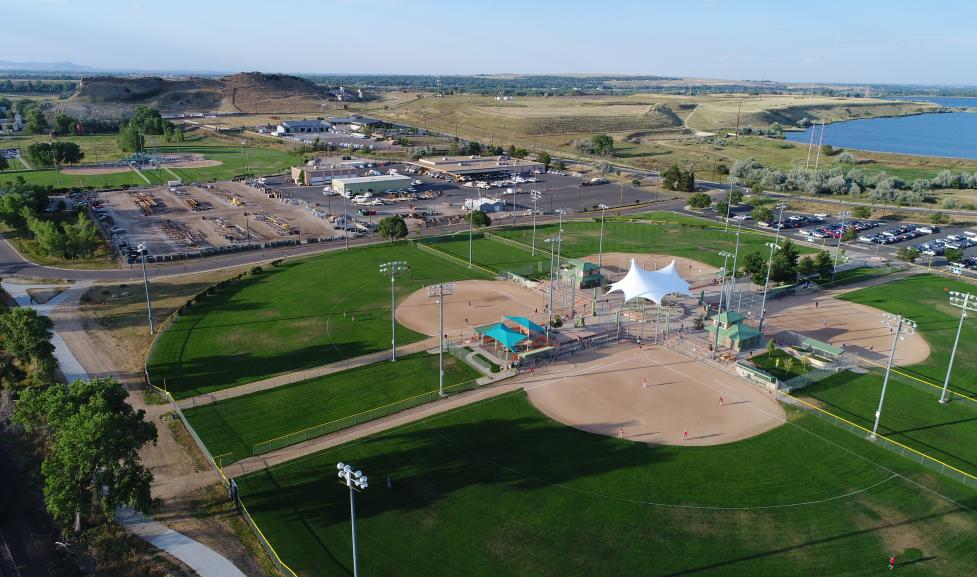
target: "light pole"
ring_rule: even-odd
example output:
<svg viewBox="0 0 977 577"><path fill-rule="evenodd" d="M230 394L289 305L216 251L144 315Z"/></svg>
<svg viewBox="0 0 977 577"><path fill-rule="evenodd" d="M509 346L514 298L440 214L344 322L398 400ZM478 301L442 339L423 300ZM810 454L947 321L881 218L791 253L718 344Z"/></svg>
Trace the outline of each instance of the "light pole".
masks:
<svg viewBox="0 0 977 577"><path fill-rule="evenodd" d="M349 249L348 221L347 204L347 197L345 193L343 195L343 210L344 214L343 218L344 234L345 246L345 250Z"/></svg>
<svg viewBox="0 0 977 577"><path fill-rule="evenodd" d="M516 196L518 191L518 187L513 187L512 202L512 228L516 228Z"/></svg>
<svg viewBox="0 0 977 577"><path fill-rule="evenodd" d="M603 203L598 205L601 210L601 223L599 239L598 267L601 267L602 263L602 241L604 228L605 214L606 209L610 207Z"/></svg>
<svg viewBox="0 0 977 577"><path fill-rule="evenodd" d="M740 244L740 236L742 221L739 221L736 233L736 242L733 257L733 263L731 271L731 280L727 300L727 309L729 309L732 301L732 297L735 283L736 283L736 269L738 257L738 252Z"/></svg>
<svg viewBox="0 0 977 577"><path fill-rule="evenodd" d="M729 189L727 201L727 212L725 220L725 230L728 230L729 223L731 211L731 201L733 186L734 177L730 175L729 180Z"/></svg>
<svg viewBox="0 0 977 577"><path fill-rule="evenodd" d="M353 471L349 465L342 462L337 463L338 475L340 482L349 488L350 501L351 521L353 564L353 577L359 577L358 568L358 558L356 534L355 492L365 490L368 486L368 478L359 470Z"/></svg>
<svg viewBox="0 0 977 577"><path fill-rule="evenodd" d="M869 439L874 440L876 439L888 381L892 366L898 341L901 337L901 333L904 332L908 335L912 334L917 326L915 322L900 315L893 315L886 313L882 315L882 325L890 328L890 331L894 327L894 336L885 374L878 408L875 414L875 420L872 432L869 436Z"/></svg>
<svg viewBox="0 0 977 577"><path fill-rule="evenodd" d="M144 284L146 296L149 326L151 335L155 334L151 302L146 264L146 249L144 243L138 243L137 248L140 253L144 280Z"/></svg>
<svg viewBox="0 0 977 577"><path fill-rule="evenodd" d="M395 329L396 325L395 310L395 281L396 275L407 269L407 263L404 261L390 261L379 266L379 270L382 274L391 276L391 333L392 337L391 362L396 361L396 348Z"/></svg>
<svg viewBox="0 0 977 577"><path fill-rule="evenodd" d="M560 280L561 259L562 237L563 230L562 225L563 216L568 210L564 208L555 210L559 215L559 219L557 241L556 267L555 271L557 274L557 279Z"/></svg>
<svg viewBox="0 0 977 577"><path fill-rule="evenodd" d="M473 219L474 209L470 209L468 214L469 226L469 251L468 268L471 269L472 267L473 253Z"/></svg>
<svg viewBox="0 0 977 577"><path fill-rule="evenodd" d="M765 302L767 297L769 281L772 267L772 258L775 250L779 248L779 246L775 241L774 243L765 243L770 249L770 256L768 262L768 266L761 305L761 309L758 327L758 331L762 334L765 309Z"/></svg>
<svg viewBox="0 0 977 577"><path fill-rule="evenodd" d="M446 342L444 328L444 296L455 293L455 287L454 283L442 283L428 287L428 298L437 297L439 305L439 326L440 330L439 335L439 396L444 398L444 375L443 354L446 348Z"/></svg>
<svg viewBox="0 0 977 577"><path fill-rule="evenodd" d="M844 211L839 214L841 221L841 230L839 234L837 247L835 259L832 276L832 282L834 282L836 276L839 258L840 258L840 248L843 237L845 233L845 220L850 216L850 212Z"/></svg>
<svg viewBox="0 0 977 577"><path fill-rule="evenodd" d="M961 308L961 314L955 339L950 358L944 384L939 401L939 403L948 403L948 387L951 375L951 372L964 320L967 316L967 310L977 312L977 301L972 293L961 293L953 290L949 294L950 305Z"/></svg>
<svg viewBox="0 0 977 577"><path fill-rule="evenodd" d="M733 255L725 251L722 251L718 254L724 258L724 263L722 271L722 276L720 298L715 319L714 332L713 357L715 357L718 349L719 319L719 316L722 312L723 297L725 292L725 286L726 266L728 258Z"/></svg>
<svg viewBox="0 0 977 577"><path fill-rule="evenodd" d="M541 193L537 191L531 191L531 197L533 204L533 221L532 244L532 256L535 256L536 250L535 242L536 232L537 210L537 202L541 197Z"/></svg>
<svg viewBox="0 0 977 577"><path fill-rule="evenodd" d="M550 280L549 293L548 316L546 331L547 343L549 340L553 319L554 283L554 257L555 253L552 246L557 242L557 237L549 237L543 240L550 245L550 267L549 271Z"/></svg>

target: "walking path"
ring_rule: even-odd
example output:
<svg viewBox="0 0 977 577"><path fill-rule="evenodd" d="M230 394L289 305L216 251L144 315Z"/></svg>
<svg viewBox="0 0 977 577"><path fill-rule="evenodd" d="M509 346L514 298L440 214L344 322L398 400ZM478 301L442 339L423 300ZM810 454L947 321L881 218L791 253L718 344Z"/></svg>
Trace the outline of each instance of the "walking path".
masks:
<svg viewBox="0 0 977 577"><path fill-rule="evenodd" d="M117 521L135 535L184 562L200 576L247 577L228 560L200 543L166 527L161 523L128 508L121 508L116 511L115 517Z"/></svg>
<svg viewBox="0 0 977 577"><path fill-rule="evenodd" d="M261 391L269 390L301 381L372 364L389 359L391 355L390 349L346 359L314 368L291 372L266 379L210 393L205 393L178 401L178 406L182 409L186 409L209 404ZM421 341L397 347L398 356L404 356L437 347L437 337L431 337ZM158 387L162 383L153 383Z"/></svg>
<svg viewBox="0 0 977 577"><path fill-rule="evenodd" d="M89 373L72 351L64 337L69 335L69 340L75 342L83 335L78 322L66 323L54 310L65 301L77 303L77 299L91 285L89 280L71 285L24 285L2 282L2 286L15 300L19 306L33 308L40 314L51 317L55 324L55 330L52 342L55 346L54 354L62 373L68 381L89 378ZM196 541L132 510L121 508L116 513L116 520L130 532L175 557L197 572L202 577L245 577L244 573L239 570L227 559L211 549ZM44 304L35 304L27 289L60 289L64 290ZM207 470L206 477L209 482L213 482L213 475ZM107 376L104 371L94 376Z"/></svg>

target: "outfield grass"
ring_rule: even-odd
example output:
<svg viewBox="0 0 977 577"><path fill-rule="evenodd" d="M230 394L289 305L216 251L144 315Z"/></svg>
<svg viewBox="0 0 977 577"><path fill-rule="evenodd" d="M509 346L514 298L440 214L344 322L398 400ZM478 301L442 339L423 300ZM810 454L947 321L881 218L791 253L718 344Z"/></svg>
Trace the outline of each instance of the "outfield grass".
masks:
<svg viewBox="0 0 977 577"><path fill-rule="evenodd" d="M613 221L607 220L604 226L603 251L608 252L618 252L649 253L685 257L715 266L722 266L724 259L717 254L722 250L731 251L735 244L735 227L726 232L720 227L697 228L678 224L657 224ZM598 253L601 222L582 222L576 221L563 224L562 256L575 258ZM756 250L765 251L765 243L772 239L769 235L744 230L740 234L740 256ZM500 229L493 232L497 235L515 240L529 246L532 233L532 227L519 227L515 229ZM557 234L558 224L537 226L537 248L542 238ZM811 249L796 245L802 254L815 252Z"/></svg>
<svg viewBox="0 0 977 577"><path fill-rule="evenodd" d="M195 408L184 411L185 416L213 455L234 455L223 459L225 464L251 455L255 444L438 390L438 355L420 353L399 358L396 364L381 362ZM455 357L448 355L444 359L446 387L478 378L481 374Z"/></svg>
<svg viewBox="0 0 977 577"><path fill-rule="evenodd" d="M181 316L161 335L148 366L155 384L165 384L175 398L183 398L259 380L278 374L304 369L386 349L390 346L390 281L377 270L380 264L395 260L407 261L411 271L399 275L395 288L399 299L427 285L445 281L489 277L484 273L405 244L357 248L294 262L288 262L236 283L206 299ZM397 339L399 344L414 342L426 336L398 326Z"/></svg>
<svg viewBox="0 0 977 577"><path fill-rule="evenodd" d="M550 262L549 245L542 241L546 236L537 233L537 255L533 256L529 244L525 248L501 240L487 237L481 233L475 233L472 238L471 246L472 259L474 263L496 272L507 271L529 277L547 276ZM426 242L431 247L449 254L467 263L469 255L469 239L467 231L430 239Z"/></svg>
<svg viewBox="0 0 977 577"><path fill-rule="evenodd" d="M950 305L946 290L977 293L977 287L971 284L928 274L922 274L892 282L862 289L845 294L840 298L880 309L890 313L901 314L917 322L919 332L930 346L930 355L924 362L900 370L939 384L943 384L960 316L960 309ZM969 347L977 340L977 319L972 315L965 320L960 339L961 346L955 359L950 387L972 396L977 396L977 383L973 376L977 371L977 357Z"/></svg>
<svg viewBox="0 0 977 577"><path fill-rule="evenodd" d="M932 474L911 462L811 416L800 415L789 409L791 423L749 440L711 447L657 447L586 433L549 420L533 409L523 392L515 392L237 479L246 506L285 561L302 576L348 575L351 570L348 492L333 481L338 460L350 463L371 477L370 487L356 497L361 570L364 575L561 576L565 575L864 576L884 574L889 554L899 555L900 575L968 575L976 564L977 491Z"/></svg>
<svg viewBox="0 0 977 577"><path fill-rule="evenodd" d="M908 384L901 378L890 378L879 427L879 434L910 447L977 477L977 403L963 400L947 404L939 404L939 389L925 390ZM839 373L801 390L797 395L814 399L826 410L871 430L880 398L883 375L881 369L864 374L857 374L846 371Z"/></svg>

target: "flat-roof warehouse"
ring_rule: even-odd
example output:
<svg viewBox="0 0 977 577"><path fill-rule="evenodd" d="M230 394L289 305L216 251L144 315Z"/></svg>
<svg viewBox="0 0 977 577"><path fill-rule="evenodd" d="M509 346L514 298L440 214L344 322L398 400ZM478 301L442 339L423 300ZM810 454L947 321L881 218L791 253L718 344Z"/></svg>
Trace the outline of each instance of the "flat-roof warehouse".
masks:
<svg viewBox="0 0 977 577"><path fill-rule="evenodd" d="M430 173L434 173L446 175L458 180L467 180L483 176L500 176L513 174L520 175L543 170L543 164L538 162L501 156L484 157L480 156L455 156L453 157L426 157L411 163L415 166Z"/></svg>
<svg viewBox="0 0 977 577"><path fill-rule="evenodd" d="M349 197L368 192L374 194L380 194L395 190L408 189L411 185L411 179L409 178L397 175L383 175L379 176L375 176L333 179L332 184L333 190L341 195Z"/></svg>

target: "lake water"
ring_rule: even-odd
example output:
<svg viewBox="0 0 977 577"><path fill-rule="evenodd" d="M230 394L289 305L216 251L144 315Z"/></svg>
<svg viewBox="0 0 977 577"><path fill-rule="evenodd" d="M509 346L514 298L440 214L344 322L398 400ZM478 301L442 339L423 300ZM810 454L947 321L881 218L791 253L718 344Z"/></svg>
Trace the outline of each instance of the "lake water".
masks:
<svg viewBox="0 0 977 577"><path fill-rule="evenodd" d="M955 112L956 113L926 114L904 117L861 119L829 124L824 127L823 144L850 149L929 156L977 159L977 113ZM806 144L810 142L812 126L803 132L785 132L786 140ZM814 140L816 145L821 136L819 125Z"/></svg>
<svg viewBox="0 0 977 577"><path fill-rule="evenodd" d="M933 97L894 97L891 99L918 102L931 102L940 106L952 108L969 107L973 107L977 108L977 97L946 97L937 96Z"/></svg>

